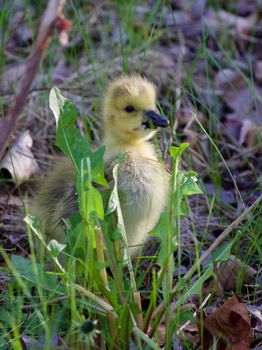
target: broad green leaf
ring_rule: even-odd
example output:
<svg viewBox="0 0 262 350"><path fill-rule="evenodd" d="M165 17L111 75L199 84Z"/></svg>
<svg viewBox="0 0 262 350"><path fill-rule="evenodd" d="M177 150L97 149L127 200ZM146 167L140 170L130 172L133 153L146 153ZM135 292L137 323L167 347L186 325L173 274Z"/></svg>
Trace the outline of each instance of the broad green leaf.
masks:
<svg viewBox="0 0 262 350"><path fill-rule="evenodd" d="M35 285L36 284L44 289L54 292L61 295L65 293L63 286L58 284L57 277L49 274L44 271L43 266L36 264L33 266L30 260L24 258L20 256L12 255L11 257L11 261L14 267L22 278L30 282Z"/></svg>
<svg viewBox="0 0 262 350"><path fill-rule="evenodd" d="M56 139L56 145L67 155L71 158L72 162L76 168L76 171L79 172L81 160L86 158L90 158L92 173L92 181L103 186L107 185L104 175L104 165L103 158L105 150L105 146L100 148L95 152L92 152L90 145L86 138L81 135L80 131L76 128L75 124L77 117L77 111L73 104L69 100L62 96L60 90L55 87L50 91L49 101L50 107L54 114L57 126Z"/></svg>
<svg viewBox="0 0 262 350"><path fill-rule="evenodd" d="M119 196L118 195L117 176L119 164L124 161L125 157L126 157L126 153L123 153L119 155L115 165L113 169L114 186L111 192L110 198L109 199L108 206L106 211L106 215L108 215L115 211L118 207L120 208Z"/></svg>
<svg viewBox="0 0 262 350"><path fill-rule="evenodd" d="M182 296L180 297L175 305L175 309L181 305L183 305L187 299L194 295L202 295L202 287L204 282L213 275L213 270L212 268L208 268L201 276L197 278L197 279ZM182 278L181 286L180 288L180 283L175 287L178 291L181 289L182 289L183 280Z"/></svg>
<svg viewBox="0 0 262 350"><path fill-rule="evenodd" d="M103 204L101 196L99 192L91 183L94 182L105 187L107 183L104 176L104 163L103 158L106 147L102 147L93 153L86 138L81 135L80 131L76 128L75 124L77 116L77 111L73 104L69 100L62 96L60 90L56 88L51 89L49 101L51 109L55 116L57 125L56 144L64 153L70 157L76 169L77 179L76 184L78 195L78 199L80 208L80 212L84 215L85 220L89 220L91 214L95 213L97 217L103 220L104 217Z"/></svg>
<svg viewBox="0 0 262 350"><path fill-rule="evenodd" d="M102 220L104 219L104 214L103 203L102 198L99 192L96 188L91 185L90 186L89 191L88 208L88 212L90 213L95 212L98 218Z"/></svg>
<svg viewBox="0 0 262 350"><path fill-rule="evenodd" d="M105 146L101 146L96 152L92 154L91 159L92 177L93 181L100 185L105 186L107 186L107 182L104 176L104 161L103 159L105 151Z"/></svg>
<svg viewBox="0 0 262 350"><path fill-rule="evenodd" d="M69 218L69 226L67 229L66 233L68 241L70 255L83 260L85 256L85 247L84 236L82 233L82 218L80 214L75 214Z"/></svg>
<svg viewBox="0 0 262 350"><path fill-rule="evenodd" d="M115 211L116 210L118 206L120 206L118 194L117 187L116 183L114 183L114 186L111 192L111 194L109 200L108 206L106 211L106 215L108 215Z"/></svg>
<svg viewBox="0 0 262 350"><path fill-rule="evenodd" d="M116 228L111 235L111 239L114 240L118 240L122 239L122 234L119 228L120 227L116 227Z"/></svg>
<svg viewBox="0 0 262 350"><path fill-rule="evenodd" d="M169 212L166 211L162 213L161 214L160 218L154 229L148 234L155 237L158 237L161 241L161 247L158 256L157 264L162 268L165 266L167 255L166 256L167 250L167 244L171 244L171 250L169 251L173 252L176 248L178 243L175 239L173 235L172 234L171 241L172 242L168 242L168 230L171 230L171 232L176 232L175 229L175 223L173 219L171 224L170 221L170 217Z"/></svg>
<svg viewBox="0 0 262 350"><path fill-rule="evenodd" d="M170 216L169 212L163 212L160 217L160 219L158 223L153 230L149 234L153 236L158 237L161 241L160 250L158 254L157 264L160 266L161 270L168 268L168 274L173 276L174 270L174 263L173 254L178 245L177 239L174 234L177 232L176 228L175 219L170 224ZM162 289L164 294L164 299L167 300L169 291L167 284L166 274L163 279L162 285Z"/></svg>
<svg viewBox="0 0 262 350"><path fill-rule="evenodd" d="M180 147L170 146L170 155L172 156L173 160L175 160L180 157L184 150L188 148L189 144L187 143L183 143L178 146Z"/></svg>
<svg viewBox="0 0 262 350"><path fill-rule="evenodd" d="M120 157L117 162L113 169L113 173L114 185L109 201L107 212L107 215L113 213L111 212L116 211L118 225L117 223L118 232L121 233L124 245L124 258L127 262L128 260L129 268L129 273L131 270L131 260L129 254L128 247L128 243L125 226L122 214L121 206L120 204L118 192L118 174L119 162L121 162L124 158ZM132 279L134 277L131 277L131 281Z"/></svg>
<svg viewBox="0 0 262 350"><path fill-rule="evenodd" d="M52 255L52 256L57 257L59 256L62 251L66 248L66 245L64 244L59 243L59 242L54 239L53 239L48 243L48 247Z"/></svg>
<svg viewBox="0 0 262 350"><path fill-rule="evenodd" d="M98 190L94 187L90 181L90 177L89 175L91 171L90 159L88 157L85 161L83 160L80 165L80 172L77 176L76 183L77 189L78 195L79 193L78 200L81 213L82 217L88 221L89 221L91 213L96 213L97 217L103 220L104 216L103 202L100 194Z"/></svg>
<svg viewBox="0 0 262 350"><path fill-rule="evenodd" d="M76 170L79 170L79 166L81 159L87 157L91 156L91 152L89 148L89 145L86 139L82 137L78 129L74 127L70 127L69 129L65 129L60 122L56 134L56 140L55 144L62 150L64 154L68 155L71 158L72 162L76 168Z"/></svg>
<svg viewBox="0 0 262 350"><path fill-rule="evenodd" d="M124 224L122 221L122 216L121 207L119 199L118 190L118 171L119 165L117 162L113 169L113 172L114 186L110 196L107 212L107 214L109 214L116 210L117 212L118 220L118 224L119 232L125 232Z"/></svg>
<svg viewBox="0 0 262 350"><path fill-rule="evenodd" d="M45 242L44 235L43 237L41 223L39 219L35 217L30 215L31 214L27 214L24 220L32 229L35 234L42 243Z"/></svg>
<svg viewBox="0 0 262 350"><path fill-rule="evenodd" d="M51 89L49 97L49 105L51 109L54 114L56 121L57 127L59 126L59 122L61 122L61 118L63 119L63 123L64 127L73 126L76 120L77 116L77 111L73 104L67 99L61 95L61 94L60 90L56 87L55 87Z"/></svg>
<svg viewBox="0 0 262 350"><path fill-rule="evenodd" d="M232 248L235 243L239 238L239 235L235 235L237 236L231 241L216 249L214 253L212 255L212 263L214 263L220 261L227 261L230 259L231 253Z"/></svg>
<svg viewBox="0 0 262 350"><path fill-rule="evenodd" d="M196 174L193 172L190 172L186 173L182 173L181 185L180 190L181 196L188 196L196 194L202 194L202 192L198 185L197 186L197 181Z"/></svg>

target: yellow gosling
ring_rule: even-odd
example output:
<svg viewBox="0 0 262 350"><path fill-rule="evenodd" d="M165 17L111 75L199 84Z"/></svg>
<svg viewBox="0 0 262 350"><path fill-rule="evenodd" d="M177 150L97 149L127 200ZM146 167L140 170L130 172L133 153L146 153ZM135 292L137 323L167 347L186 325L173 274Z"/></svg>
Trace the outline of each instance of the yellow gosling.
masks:
<svg viewBox="0 0 262 350"><path fill-rule="evenodd" d="M107 177L112 179L112 169L119 155L125 153L124 161L120 163L118 173L118 191L131 256L139 252L138 248L145 241L148 232L154 228L167 202L169 186L169 176L158 156L154 147L150 140L156 132L158 127L168 127L168 121L158 113L156 105L156 93L155 86L147 80L139 76L124 76L108 83L103 103L104 133L104 143L106 147L105 158L105 169ZM62 241L61 218L67 218L77 211L77 197L75 193L75 180L74 169L69 160L62 159L48 176L39 192L32 210L34 214L42 220L45 226L46 234Z"/></svg>

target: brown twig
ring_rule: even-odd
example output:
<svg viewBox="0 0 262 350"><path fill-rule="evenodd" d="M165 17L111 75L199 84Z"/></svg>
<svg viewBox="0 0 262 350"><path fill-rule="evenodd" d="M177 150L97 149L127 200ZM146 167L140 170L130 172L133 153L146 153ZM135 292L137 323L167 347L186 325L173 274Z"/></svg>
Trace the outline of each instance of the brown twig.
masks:
<svg viewBox="0 0 262 350"><path fill-rule="evenodd" d="M223 231L211 245L201 256L199 260L194 264L186 274L184 277L185 280L189 279L197 269L197 267L205 261L212 253L229 235L246 217L249 214L257 207L262 200L262 193L252 204L251 206L250 206L235 220Z"/></svg>
<svg viewBox="0 0 262 350"><path fill-rule="evenodd" d="M4 153L11 134L14 131L18 118L22 111L26 102L32 83L35 77L40 63L45 51L47 48L52 37L53 32L55 29L61 32L70 28L71 24L63 16L61 12L65 3L65 0L49 0L48 4L39 27L38 35L33 49L26 62L24 73L18 85L17 90L10 108L5 119L4 117L0 124L0 160Z"/></svg>
<svg viewBox="0 0 262 350"><path fill-rule="evenodd" d="M257 207L262 200L262 193L239 217L228 226L206 251L202 254L200 258L190 269L183 278L185 281L189 280L198 268L208 257L229 235L253 210ZM161 304L154 316L155 322L148 335L152 337L154 334L158 324L163 316L165 312L165 308L163 304ZM177 290L177 286L175 286L169 296L169 303L171 303ZM148 329L148 324L146 329Z"/></svg>
<svg viewBox="0 0 262 350"><path fill-rule="evenodd" d="M116 322L113 313L108 311L106 314L108 322L108 326L110 333L112 341L112 349L117 348L118 348L119 344L118 334ZM95 230L96 247L97 257L98 262L102 264L105 263L104 253L103 242L103 233L101 227L96 227ZM104 266L100 271L100 276L106 290L110 291L108 281L106 269ZM107 298L105 301L108 302Z"/></svg>
<svg viewBox="0 0 262 350"><path fill-rule="evenodd" d="M95 230L96 248L98 262L102 264L105 263L104 253L103 246L103 235L102 230L100 227L96 227ZM104 266L99 272L101 278L103 282L106 289L109 290L106 268Z"/></svg>

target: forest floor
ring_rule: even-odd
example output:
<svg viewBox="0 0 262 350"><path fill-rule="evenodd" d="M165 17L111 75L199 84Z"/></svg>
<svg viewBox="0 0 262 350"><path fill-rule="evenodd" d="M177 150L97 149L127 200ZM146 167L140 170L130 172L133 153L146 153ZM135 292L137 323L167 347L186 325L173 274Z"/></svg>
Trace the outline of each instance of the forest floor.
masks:
<svg viewBox="0 0 262 350"><path fill-rule="evenodd" d="M222 1L189 0L172 2L148 1L139 4L135 2L109 1L105 2L69 1L62 12L73 23L67 41L60 43L56 37L51 41L32 86L24 109L18 121L9 146L16 144L19 138L26 130L32 157L38 162L30 165L32 173L29 178L27 169L17 185L3 170L0 188L0 245L9 257L15 254L28 259L29 253L28 235L23 219L25 215L24 205L35 195L37 180L41 179L61 152L54 146L56 131L55 120L49 107L48 98L51 87L56 86L76 105L79 115L77 125L82 135L97 145L101 144L103 129L101 102L107 81L124 73L140 73L155 83L157 88L159 109L170 120L170 128L159 133L157 141L166 164L170 168L169 147L188 142L190 147L182 155L182 169L195 171L203 194L193 196L188 200L189 214L182 222L181 237L181 265L175 269L174 280L178 273L186 274L195 262L221 234L227 228L261 195L262 163L262 4L256 0ZM222 329L210 322L206 327L213 336L221 336L228 341L217 346L224 350L230 338L232 349L262 349L262 277L261 270L262 248L262 220L261 203L238 224L234 226L223 244L239 236L226 261L216 263L214 277L202 284L203 300L207 297L207 302L202 306L207 316L216 311L226 325ZM45 2L16 1L12 2L4 1L0 21L0 60L1 82L0 93L1 117L5 116L14 96L18 82L24 71L26 57L30 54L45 7ZM181 328L173 346L178 349L208 349L210 339L203 343L197 323L192 323ZM0 287L3 297L0 304L6 301L5 295L10 281L10 275L3 269L0 273ZM229 312L239 303L234 320L226 321L227 311L218 307L227 300ZM23 349L31 349L32 343L31 336L21 330L20 338ZM9 349L11 338L1 333L1 329L11 329L0 325L0 337L5 347L0 348ZM56 333L51 346L62 349L63 337ZM148 289L153 280L150 273L144 283ZM240 322L243 328L237 329L243 335L238 338L234 329ZM8 323L5 317L0 313L0 324ZM234 294L240 297L238 301L230 299ZM34 348L41 348L42 337ZM24 162L22 150L19 162ZM0 263L4 266L4 258L0 256ZM147 266L141 266L142 271L147 271ZM247 344L242 338L249 338Z"/></svg>

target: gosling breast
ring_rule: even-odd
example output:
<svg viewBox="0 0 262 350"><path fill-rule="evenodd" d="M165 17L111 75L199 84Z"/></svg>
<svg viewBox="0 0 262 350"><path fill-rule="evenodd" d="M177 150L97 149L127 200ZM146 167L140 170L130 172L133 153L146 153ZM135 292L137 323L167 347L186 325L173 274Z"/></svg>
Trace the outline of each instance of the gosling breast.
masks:
<svg viewBox="0 0 262 350"><path fill-rule="evenodd" d="M124 221L129 246L129 250L132 256L142 249L142 244L147 238L147 233L152 230L158 221L162 212L166 205L168 196L169 184L169 176L163 165L152 155L152 158L144 157L139 157L131 153L127 153L124 161L120 164L118 174L118 188L120 203Z"/></svg>

